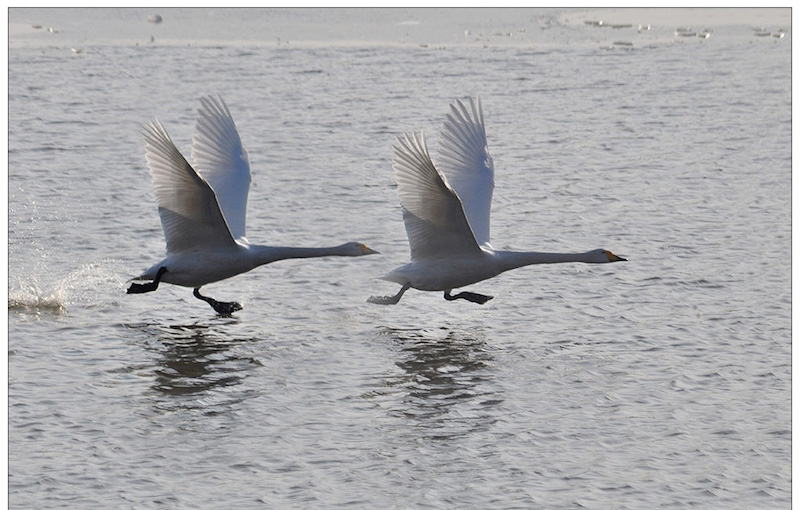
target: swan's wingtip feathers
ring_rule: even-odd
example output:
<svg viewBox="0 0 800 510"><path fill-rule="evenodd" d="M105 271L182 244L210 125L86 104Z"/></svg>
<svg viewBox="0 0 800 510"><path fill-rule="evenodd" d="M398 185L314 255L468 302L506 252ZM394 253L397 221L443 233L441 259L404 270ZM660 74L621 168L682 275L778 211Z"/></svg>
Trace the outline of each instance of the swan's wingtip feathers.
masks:
<svg viewBox="0 0 800 510"><path fill-rule="evenodd" d="M200 97L201 106L206 108L213 107L216 109L225 110L227 111L227 106L224 100L219 92L215 92L214 94L210 94L206 96Z"/></svg>
<svg viewBox="0 0 800 510"><path fill-rule="evenodd" d="M482 108L480 96L468 96L462 99L457 98L450 106L451 111L457 114L459 111L465 114L471 110L476 117L478 117L477 113L483 110ZM469 108L467 108L466 102L469 102ZM482 113L479 120L482 120Z"/></svg>
<svg viewBox="0 0 800 510"><path fill-rule="evenodd" d="M392 145L396 157L401 157L416 153L420 153L429 156L427 145L425 139L424 131L418 132L405 132L396 138L397 143Z"/></svg>
<svg viewBox="0 0 800 510"><path fill-rule="evenodd" d="M148 157L157 153L161 155L171 154L174 144L166 129L157 118L141 126L141 136L143 137L145 149Z"/></svg>
<svg viewBox="0 0 800 510"><path fill-rule="evenodd" d="M156 133L165 130L158 118L140 124L140 131L143 136L151 135L152 133Z"/></svg>
<svg viewBox="0 0 800 510"><path fill-rule="evenodd" d="M397 136L397 141L401 143L406 142L411 143L412 140L416 140L419 138L424 138L424 132L420 130L419 136L416 132L410 131L412 132L403 132L402 135Z"/></svg>
<svg viewBox="0 0 800 510"><path fill-rule="evenodd" d="M485 139L485 131L484 118L480 98L476 96L476 99L469 97L465 98L469 101L469 109L460 98L450 105L450 112L446 114L446 120L443 127L442 134L444 137L447 132L453 132L458 130L459 126L463 126L469 130L475 130L477 135Z"/></svg>

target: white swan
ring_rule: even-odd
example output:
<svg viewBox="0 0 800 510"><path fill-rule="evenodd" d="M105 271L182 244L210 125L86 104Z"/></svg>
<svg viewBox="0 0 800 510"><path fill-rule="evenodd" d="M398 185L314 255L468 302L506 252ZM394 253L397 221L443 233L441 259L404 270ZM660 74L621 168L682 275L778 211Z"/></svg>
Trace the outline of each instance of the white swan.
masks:
<svg viewBox="0 0 800 510"><path fill-rule="evenodd" d="M490 208L494 184L494 171L492 159L488 152L481 103L469 98L470 110L459 100L451 106L441 133L438 166L434 166L428 151L423 134L404 135L393 148L395 154L393 163L411 254L411 262L392 271L381 278L400 284L401 290L394 296L369 297L368 302L379 304L396 304L409 287L425 291L443 291L446 300L465 299L482 305L493 297L466 291L452 296L451 290L494 277L505 271L533 264L573 262L604 263L626 260L606 250L598 249L583 253L555 253L496 251L489 243Z"/></svg>
<svg viewBox="0 0 800 510"><path fill-rule="evenodd" d="M335 247L317 248L274 247L249 244L245 237L245 221L247 198L251 179L249 162L230 112L220 97L202 97L192 147L193 168L180 153L161 124L157 120L143 129L147 163L152 177L160 217L166 240L167 256L133 280L152 280L144 284L133 283L127 293L142 293L156 290L160 282L194 288L194 296L207 302L220 314L230 314L242 308L235 302L220 302L200 294L199 289L206 284L226 279L272 262L285 259L334 256L358 256L379 253L360 243L352 242Z"/></svg>

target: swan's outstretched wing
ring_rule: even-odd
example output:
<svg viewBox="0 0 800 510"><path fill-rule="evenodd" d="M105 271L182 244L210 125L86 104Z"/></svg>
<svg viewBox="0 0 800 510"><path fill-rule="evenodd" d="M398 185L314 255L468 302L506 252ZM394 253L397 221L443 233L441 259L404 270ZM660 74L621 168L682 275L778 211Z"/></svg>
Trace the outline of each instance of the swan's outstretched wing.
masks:
<svg viewBox="0 0 800 510"><path fill-rule="evenodd" d="M490 213L494 182L494 169L492 159L488 151L481 103L479 98L475 101L469 97L469 109L459 100L450 106L450 112L446 118L440 138L437 160L437 168L443 173L463 204L464 211L477 241L482 245L488 245L490 240Z"/></svg>
<svg viewBox="0 0 800 510"><path fill-rule="evenodd" d="M194 170L180 153L161 124L156 121L143 129L146 159L152 178L159 212L166 240L168 254L199 248L229 246L235 243L219 207L214 192L206 181Z"/></svg>
<svg viewBox="0 0 800 510"><path fill-rule="evenodd" d="M192 158L196 169L211 186L215 193L221 209L234 238L245 238L246 206L251 178L249 162L230 112L221 97L208 96L201 99L201 106L198 110L197 124L192 146Z"/></svg>
<svg viewBox="0 0 800 510"><path fill-rule="evenodd" d="M397 182L406 230L408 235L412 260L442 256L460 256L480 252L480 248L467 221L461 202L456 194L432 163L423 135L410 134L398 139L399 145L393 146L394 152L393 166Z"/></svg>

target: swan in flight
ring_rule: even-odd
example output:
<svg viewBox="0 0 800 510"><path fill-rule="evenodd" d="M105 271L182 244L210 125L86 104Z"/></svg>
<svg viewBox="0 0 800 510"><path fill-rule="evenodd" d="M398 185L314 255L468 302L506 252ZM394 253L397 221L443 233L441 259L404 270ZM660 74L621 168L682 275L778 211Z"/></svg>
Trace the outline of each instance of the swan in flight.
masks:
<svg viewBox="0 0 800 510"><path fill-rule="evenodd" d="M193 168L181 154L158 119L143 128L147 164L151 173L159 213L166 241L166 257L133 279L149 283L132 283L126 293L142 293L156 291L160 282L194 288L193 295L210 304L217 313L227 315L242 309L237 302L221 302L200 294L200 288L204 285L229 278L268 263L286 259L334 256L358 256L379 253L360 243L352 242L333 247L313 248L278 247L249 244L245 236L246 205L251 178L249 162L230 112L220 96L202 97L192 147Z"/></svg>
<svg viewBox="0 0 800 510"><path fill-rule="evenodd" d="M488 151L481 103L469 97L469 108L459 100L451 105L440 136L438 165L433 165L423 134L405 134L394 147L393 166L411 252L411 261L380 278L402 285L400 291L394 296L372 296L367 301L377 304L396 304L409 287L424 291L443 291L446 300L464 299L481 305L494 297L470 292L451 294L452 289L467 286L496 276L506 271L533 264L574 262L605 263L626 260L602 248L583 253L552 253L507 251L495 250L489 242L491 201L494 187L494 165Z"/></svg>

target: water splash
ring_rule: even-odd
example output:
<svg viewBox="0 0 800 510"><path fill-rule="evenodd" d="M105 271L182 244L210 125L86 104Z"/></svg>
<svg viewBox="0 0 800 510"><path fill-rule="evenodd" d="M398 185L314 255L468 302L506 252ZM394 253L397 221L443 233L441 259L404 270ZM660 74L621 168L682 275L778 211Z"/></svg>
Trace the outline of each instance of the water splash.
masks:
<svg viewBox="0 0 800 510"><path fill-rule="evenodd" d="M42 290L36 282L29 283L20 285L20 287L9 291L8 307L9 311L14 311L22 313L36 313L47 312L57 314L65 313L66 307L65 290L60 287Z"/></svg>
<svg viewBox="0 0 800 510"><path fill-rule="evenodd" d="M22 314L40 316L44 313L58 315L66 313L71 306L93 307L112 304L108 299L108 288L120 288L125 283L117 267L119 262L111 260L105 260L100 262L84 264L72 271L64 277L53 282L42 281L37 275L16 278L16 285L10 286L8 304L8 310Z"/></svg>

